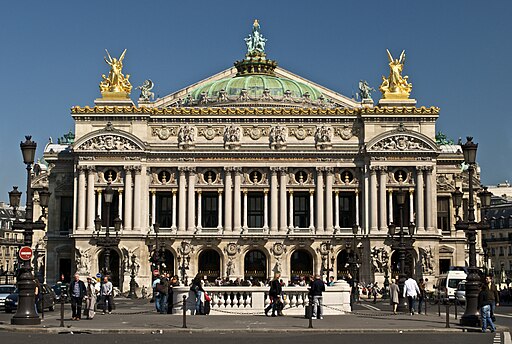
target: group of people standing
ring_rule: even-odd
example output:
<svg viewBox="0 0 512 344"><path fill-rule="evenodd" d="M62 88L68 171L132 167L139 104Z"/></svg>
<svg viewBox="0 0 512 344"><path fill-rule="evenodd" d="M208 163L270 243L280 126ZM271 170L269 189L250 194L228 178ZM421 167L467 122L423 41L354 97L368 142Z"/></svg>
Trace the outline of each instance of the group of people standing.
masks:
<svg viewBox="0 0 512 344"><path fill-rule="evenodd" d="M155 307L157 312L161 314L172 314L173 304L173 288L179 285L178 276L173 276L171 277L169 273L164 273L160 274L157 269L153 273L155 278L154 278L152 286L153 292L153 299L155 303Z"/></svg>
<svg viewBox="0 0 512 344"><path fill-rule="evenodd" d="M113 286L106 275L103 278L103 282L98 289L95 279L92 277L87 277L87 283L82 282L79 275L75 273L73 281L72 280L67 291L70 298L72 310L72 320L78 321L81 320L82 312L82 305L85 300L85 309L84 314L88 320L92 320L95 315L95 310L98 294L103 304L103 315L107 312L111 315L113 300Z"/></svg>

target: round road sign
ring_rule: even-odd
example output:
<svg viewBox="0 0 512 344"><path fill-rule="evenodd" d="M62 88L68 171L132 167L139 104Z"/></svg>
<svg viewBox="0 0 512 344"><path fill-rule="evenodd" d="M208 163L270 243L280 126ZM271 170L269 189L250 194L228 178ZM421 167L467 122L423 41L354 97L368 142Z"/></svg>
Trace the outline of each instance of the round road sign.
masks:
<svg viewBox="0 0 512 344"><path fill-rule="evenodd" d="M24 247L21 247L18 254L20 259L23 260L29 260L32 258L33 252L31 248L27 246L22 246Z"/></svg>

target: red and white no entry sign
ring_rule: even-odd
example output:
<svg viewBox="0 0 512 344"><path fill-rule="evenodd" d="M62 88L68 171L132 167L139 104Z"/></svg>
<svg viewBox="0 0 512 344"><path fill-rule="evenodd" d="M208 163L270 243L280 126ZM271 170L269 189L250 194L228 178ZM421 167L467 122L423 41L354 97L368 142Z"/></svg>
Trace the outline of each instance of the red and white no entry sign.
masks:
<svg viewBox="0 0 512 344"><path fill-rule="evenodd" d="M24 246L20 248L19 253L19 258L22 260L29 260L32 258L33 252L31 248L27 246Z"/></svg>

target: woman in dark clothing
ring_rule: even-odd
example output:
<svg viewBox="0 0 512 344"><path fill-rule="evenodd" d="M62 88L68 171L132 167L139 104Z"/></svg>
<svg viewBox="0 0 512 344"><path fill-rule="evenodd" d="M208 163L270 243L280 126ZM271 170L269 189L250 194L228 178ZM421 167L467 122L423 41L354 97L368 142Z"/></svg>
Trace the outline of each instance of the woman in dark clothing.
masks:
<svg viewBox="0 0 512 344"><path fill-rule="evenodd" d="M270 283L270 289L268 294L271 302L270 305L265 308L265 315L269 317L268 313L272 308L272 315L270 316L274 317L276 316L276 310L278 313L278 315L282 315L278 308L279 302L279 298L282 292L282 288L281 284L279 280L280 276L280 272L276 272L278 273L275 273L274 278Z"/></svg>
<svg viewBox="0 0 512 344"><path fill-rule="evenodd" d="M482 332L486 333L487 326L489 325L491 329L491 332L495 332L496 328L492 320L491 315L491 308L494 298L493 292L490 290L486 284L482 284L481 290L478 297L478 307L480 310L482 321Z"/></svg>

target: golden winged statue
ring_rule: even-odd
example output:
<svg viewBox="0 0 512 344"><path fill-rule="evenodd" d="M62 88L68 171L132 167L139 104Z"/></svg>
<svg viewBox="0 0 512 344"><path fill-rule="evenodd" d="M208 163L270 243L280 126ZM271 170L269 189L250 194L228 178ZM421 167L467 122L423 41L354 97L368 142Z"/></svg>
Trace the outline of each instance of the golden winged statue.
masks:
<svg viewBox="0 0 512 344"><path fill-rule="evenodd" d="M119 58L112 58L107 49L106 51L108 58L104 57L105 61L111 68L107 78L104 73L102 76L102 80L99 85L101 93L103 97L122 97L127 98L131 91L132 87L131 83L129 81L129 75L127 73L125 77L122 72L123 64L123 60L125 56L127 50L125 49Z"/></svg>
<svg viewBox="0 0 512 344"><path fill-rule="evenodd" d="M387 52L389 60L390 73L388 78L382 77L383 81L379 88L383 95L383 99L408 99L413 85L407 82L408 76L402 76L403 67L405 62L405 50L403 50L401 54L399 59L394 59L389 50L387 48Z"/></svg>

